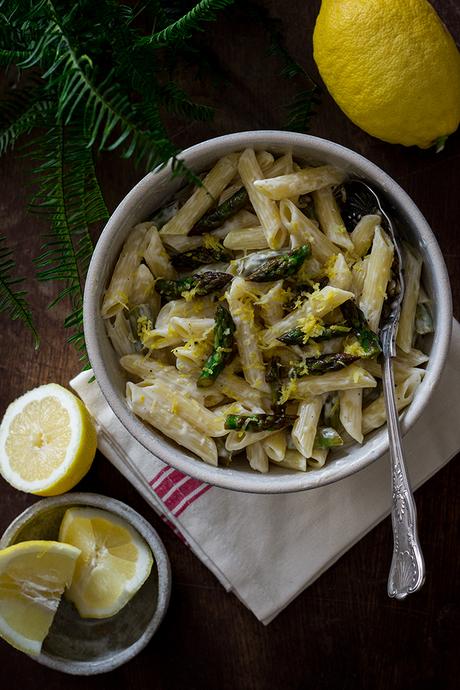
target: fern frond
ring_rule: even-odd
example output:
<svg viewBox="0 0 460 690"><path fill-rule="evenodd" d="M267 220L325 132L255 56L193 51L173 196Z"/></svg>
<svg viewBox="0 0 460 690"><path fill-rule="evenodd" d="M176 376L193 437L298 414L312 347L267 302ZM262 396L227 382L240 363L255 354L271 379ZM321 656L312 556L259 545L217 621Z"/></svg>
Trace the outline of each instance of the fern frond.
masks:
<svg viewBox="0 0 460 690"><path fill-rule="evenodd" d="M319 90L316 86L311 89L300 91L295 97L291 103L287 105L288 115L285 126L288 130L304 132L310 128L311 119L315 111L315 107L320 103L320 94Z"/></svg>
<svg viewBox="0 0 460 690"><path fill-rule="evenodd" d="M88 228L88 224L107 218L107 212L95 174L91 151L87 145L87 141L79 127L64 127L62 123L54 126L43 136L40 148L43 162L37 170L41 179L41 184L32 209L46 215L51 222L51 232L47 237L41 254L35 261L38 269L37 276L39 280L60 282L62 286L57 296L49 306L51 307L66 298L70 300L71 310L64 323L80 330L84 281L93 249L93 245ZM74 343L78 341L73 334L72 338ZM84 344L80 343L80 349L84 350Z"/></svg>
<svg viewBox="0 0 460 690"><path fill-rule="evenodd" d="M148 37L144 37L139 40L139 44L154 44L160 46L172 45L179 41L183 41L190 37L193 32L203 30L202 23L207 22L214 21L219 11L233 4L236 0L201 0L192 9L179 19L160 31Z"/></svg>
<svg viewBox="0 0 460 690"><path fill-rule="evenodd" d="M159 97L163 105L169 113L177 115L183 118L198 121L208 121L212 119L214 115L214 108L205 105L192 102L186 93L177 83L170 81L165 84L159 85L157 91Z"/></svg>
<svg viewBox="0 0 460 690"><path fill-rule="evenodd" d="M7 98L0 103L0 156L4 154L7 150L14 147L18 139L23 135L28 133L34 128L44 124L50 108L50 102L41 89L31 89L30 87L19 90L10 91Z"/></svg>
<svg viewBox="0 0 460 690"><path fill-rule="evenodd" d="M0 313L7 312L12 320L19 320L23 321L33 334L35 349L39 347L39 338L33 322L31 311L26 298L26 290L17 289L23 281L23 278L12 277L12 271L15 267L15 263L13 258L13 252L6 244L6 237L0 234Z"/></svg>

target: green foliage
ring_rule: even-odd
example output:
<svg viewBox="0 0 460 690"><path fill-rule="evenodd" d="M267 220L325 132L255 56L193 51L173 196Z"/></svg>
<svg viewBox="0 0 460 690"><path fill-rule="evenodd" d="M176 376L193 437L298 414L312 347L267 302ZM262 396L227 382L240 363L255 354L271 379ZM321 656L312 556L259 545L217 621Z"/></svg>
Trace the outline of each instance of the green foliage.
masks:
<svg viewBox="0 0 460 690"><path fill-rule="evenodd" d="M15 263L12 257L13 252L6 244L6 237L0 234L0 313L7 312L12 320L21 320L29 327L34 336L35 347L38 348L39 342L39 338L34 325L31 312L26 299L26 291L18 289L24 279L12 276L12 271L15 267Z"/></svg>
<svg viewBox="0 0 460 690"><path fill-rule="evenodd" d="M173 174L183 175L196 184L201 182L184 165L165 125L165 115L172 114L186 122L211 120L215 108L191 99L183 79L183 74L221 88L228 80L211 49L204 43L204 29L224 10L228 10L238 0L139 0L138 4L114 0L0 0L0 64L6 66L15 81L0 101L0 156L12 149L29 133L39 131L39 135L22 150L37 162L34 178L40 184L30 208L45 217L49 226L40 255L36 260L38 279L59 284L59 290L50 307L64 299L71 305L64 325L72 330L71 340L85 357L82 327L82 299L84 283L93 248L90 227L107 219L108 214L96 174L93 157L103 150L114 152L148 169L171 161ZM35 333L24 291L13 288L21 280L12 277L13 259L0 237L0 309L24 321ZM259 18L269 37L271 49L283 63L283 75L289 79L309 80L308 75L292 57L283 43L278 23L260 6L240 0L240 6L248 17ZM304 82L290 115L290 124L297 129L307 129L317 92L310 81L306 90Z"/></svg>

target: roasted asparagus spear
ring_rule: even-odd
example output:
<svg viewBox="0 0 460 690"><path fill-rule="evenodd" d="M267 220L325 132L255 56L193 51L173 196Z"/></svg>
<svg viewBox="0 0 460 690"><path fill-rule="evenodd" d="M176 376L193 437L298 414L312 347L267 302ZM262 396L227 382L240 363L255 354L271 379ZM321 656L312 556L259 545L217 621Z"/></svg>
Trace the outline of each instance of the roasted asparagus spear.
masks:
<svg viewBox="0 0 460 690"><path fill-rule="evenodd" d="M233 254L223 246L223 245L218 239L213 237L212 242L206 243L196 248L171 256L171 262L174 267L180 270L191 270L203 265L221 262L228 262L233 258Z"/></svg>
<svg viewBox="0 0 460 690"><path fill-rule="evenodd" d="M270 385L272 397L272 407L274 414L282 414L284 409L284 405L280 405L279 400L281 396L281 390L282 386L281 381L281 365L279 357L273 357L270 361L266 374L266 380Z"/></svg>
<svg viewBox="0 0 460 690"><path fill-rule="evenodd" d="M363 351L362 357L371 357L376 356L381 353L381 348L378 336L371 330L363 313L354 302L349 300L341 305L341 311L347 323L351 326L356 337Z"/></svg>
<svg viewBox="0 0 460 690"><path fill-rule="evenodd" d="M201 372L197 381L198 387L207 387L211 385L222 371L232 356L233 352L235 325L230 313L227 308L220 304L216 308L213 347L210 355L204 364Z"/></svg>
<svg viewBox="0 0 460 690"><path fill-rule="evenodd" d="M307 358L300 363L289 368L288 374L289 378L298 378L309 375L318 375L333 371L339 370L355 362L359 357L354 355L343 353L336 353L323 355L317 358L313 357Z"/></svg>
<svg viewBox="0 0 460 690"><path fill-rule="evenodd" d="M156 281L155 286L156 291L162 296L165 301L169 301L181 298L186 293L191 293L192 296L203 296L224 288L232 279L231 274L209 271L193 275L177 280L160 279Z"/></svg>
<svg viewBox="0 0 460 690"><path fill-rule="evenodd" d="M277 339L287 345L301 345L306 344L311 341L316 342L326 341L349 333L352 329L349 327L338 323L337 325L325 326L321 334L316 336L307 336L301 328L296 328L287 332Z"/></svg>
<svg viewBox="0 0 460 690"><path fill-rule="evenodd" d="M331 448L338 447L343 445L343 440L337 431L332 427L319 427L316 434L314 444L314 448Z"/></svg>
<svg viewBox="0 0 460 690"><path fill-rule="evenodd" d="M296 273L300 269L306 258L310 256L311 250L309 244L305 244L290 252L269 258L248 275L244 276L247 280L257 282L271 282L288 277Z"/></svg>
<svg viewBox="0 0 460 690"><path fill-rule="evenodd" d="M211 231L223 224L226 220L244 207L248 201L248 195L244 186L216 208L211 210L203 216L199 222L195 225L190 234L200 234Z"/></svg>
<svg viewBox="0 0 460 690"><path fill-rule="evenodd" d="M256 432L278 430L293 424L296 419L295 415L269 414L257 414L246 415L227 415L225 423L225 428L231 430L237 430L249 432Z"/></svg>

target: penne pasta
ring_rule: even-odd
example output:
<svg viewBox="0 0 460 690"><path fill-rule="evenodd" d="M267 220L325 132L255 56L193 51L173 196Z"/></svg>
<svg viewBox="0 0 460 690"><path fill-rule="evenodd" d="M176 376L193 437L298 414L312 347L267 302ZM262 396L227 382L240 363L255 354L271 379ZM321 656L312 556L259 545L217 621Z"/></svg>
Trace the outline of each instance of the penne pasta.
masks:
<svg viewBox="0 0 460 690"><path fill-rule="evenodd" d="M317 427L323 404L323 400L322 396L318 396L308 401L302 401L299 405L298 412L298 416L292 428L292 440L296 448L304 457L309 458L312 456L313 449Z"/></svg>
<svg viewBox="0 0 460 690"><path fill-rule="evenodd" d="M415 255L409 248L405 247L404 254L404 280L405 288L396 341L399 348L405 352L410 352L414 338L414 327L416 310L418 301L420 280L422 266L422 262L421 258Z"/></svg>
<svg viewBox="0 0 460 690"><path fill-rule="evenodd" d="M354 246L354 253L359 257L365 256L372 244L376 228L380 225L381 219L380 215L374 215L370 214L370 215L363 216L354 229L351 234L351 238Z"/></svg>
<svg viewBox="0 0 460 690"><path fill-rule="evenodd" d="M354 244L346 229L331 187L327 186L313 192L312 196L314 201L315 210L321 226L329 240L347 252L354 252Z"/></svg>
<svg viewBox="0 0 460 690"><path fill-rule="evenodd" d="M297 195L308 194L316 190L329 185L337 185L344 181L344 174L331 166L321 166L316 168L312 167L301 169L297 172L290 174L268 179L258 179L253 183L256 189L271 199L278 200L289 198Z"/></svg>
<svg viewBox="0 0 460 690"><path fill-rule="evenodd" d="M254 181L263 177L262 172L252 149L246 149L241 156L239 161L238 168L241 178L246 189L253 207L266 236L268 245L271 249L278 249L284 244L286 236L286 232L282 226L277 205L255 188Z"/></svg>
<svg viewBox="0 0 460 690"><path fill-rule="evenodd" d="M215 203L236 172L239 156L236 154L231 154L220 159L202 181L202 186L196 188L191 196L178 211L176 215L163 226L160 232L161 235L187 235L198 221Z"/></svg>
<svg viewBox="0 0 460 690"><path fill-rule="evenodd" d="M360 444L363 442L362 421L362 389L347 390L339 391L340 411L339 410L340 421L348 434Z"/></svg>
<svg viewBox="0 0 460 690"><path fill-rule="evenodd" d="M259 441L248 446L246 450L248 460L251 468L262 473L268 472L269 468L269 460L264 448L263 443Z"/></svg>
<svg viewBox="0 0 460 690"><path fill-rule="evenodd" d="M395 290L391 278L394 248L377 214L368 214L355 223L346 211L352 232L345 230L341 210L344 199L333 188L344 180L344 173L328 165L313 167L300 166L289 151L275 158L271 152L247 149L242 153L230 153L216 162L209 172L200 175L204 185L194 189L189 185L175 195L173 203L155 213L155 221L137 224L126 240L104 297L102 314L108 335L127 379L126 404L143 421L211 465L238 463L245 458L249 468L257 472L318 471L345 441L365 442L365 434L385 423L385 404L376 380L383 376L377 348L368 331L378 333L386 293ZM407 247L404 266L406 286L393 365L398 410L409 404L425 373L426 354L412 346L416 335L432 332L432 318L425 304L430 300L421 286L421 260ZM238 192L237 197L215 213L216 208ZM212 208L201 228L195 224Z"/></svg>
<svg viewBox="0 0 460 690"><path fill-rule="evenodd" d="M218 458L216 445L212 438L205 435L183 418L179 417L177 412L171 411L172 400L163 397L157 392L140 387L128 381L127 386L127 402L133 412L166 435L197 455L209 464L217 466Z"/></svg>
<svg viewBox="0 0 460 690"><path fill-rule="evenodd" d="M393 245L390 239L379 226L375 231L374 237L359 305L365 316L371 329L377 333L387 287L390 277L394 251Z"/></svg>
<svg viewBox="0 0 460 690"><path fill-rule="evenodd" d="M101 313L104 318L108 318L114 316L118 312L127 307L133 284L133 277L136 270L140 264L142 259L145 247L145 238L148 224L144 224L136 225L128 237L124 244L119 258L116 264L108 287L105 293L101 309Z"/></svg>
<svg viewBox="0 0 460 690"><path fill-rule="evenodd" d="M168 254L165 249L157 229L152 223L146 232L146 239L148 243L144 251L144 260L155 278L161 277L170 279L176 277L176 272L172 265Z"/></svg>
<svg viewBox="0 0 460 690"><path fill-rule="evenodd" d="M280 202L280 215L282 224L287 230L291 237L291 246L294 247L310 243L313 256L321 262L326 262L337 254L337 249L313 221L306 217L289 198Z"/></svg>

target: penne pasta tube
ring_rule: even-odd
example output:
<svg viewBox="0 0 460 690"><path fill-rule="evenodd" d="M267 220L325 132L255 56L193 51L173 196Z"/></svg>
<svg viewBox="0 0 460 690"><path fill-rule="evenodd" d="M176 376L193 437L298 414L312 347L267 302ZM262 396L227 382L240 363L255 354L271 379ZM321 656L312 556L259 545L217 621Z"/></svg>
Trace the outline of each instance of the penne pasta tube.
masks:
<svg viewBox="0 0 460 690"><path fill-rule="evenodd" d="M212 296L206 296L204 297L196 298L190 301L186 301L185 299L173 300L164 305L158 314L155 324L156 329L167 329L172 317L182 317L186 318L190 317L207 318L214 317L216 305Z"/></svg>
<svg viewBox="0 0 460 690"><path fill-rule="evenodd" d="M327 186L313 192L312 196L314 203L316 214L319 220L321 228L331 242L342 248L345 252L354 252L354 244L346 229L331 187Z"/></svg>
<svg viewBox="0 0 460 690"><path fill-rule="evenodd" d="M151 399L154 404L157 397L167 402L171 413L186 421L191 425L204 434L213 437L225 436L229 433L224 427L225 420L220 416L215 414L198 401L192 397L183 395L175 388L174 384L169 385L164 381L158 380L148 386L141 387L147 402Z"/></svg>
<svg viewBox="0 0 460 690"><path fill-rule="evenodd" d="M262 473L267 473L269 469L269 461L262 442L257 442L250 445L246 448L246 452L248 461L251 468Z"/></svg>
<svg viewBox="0 0 460 690"><path fill-rule="evenodd" d="M312 315L321 318L338 307L346 301L353 298L353 293L333 287L327 286L316 293L313 293L310 297L303 305L263 332L261 341L264 346L268 346L280 336L285 333L297 327L300 319L304 319Z"/></svg>
<svg viewBox="0 0 460 690"><path fill-rule="evenodd" d="M362 293L366 276L368 266L370 257L368 255L362 259L358 260L352 267L352 287L351 289L355 295L356 302L359 303Z"/></svg>
<svg viewBox="0 0 460 690"><path fill-rule="evenodd" d="M286 292L283 287L283 280L276 282L265 294L261 296L256 303L260 309L263 320L266 326L270 326L273 325L282 319L284 314L283 305L286 300Z"/></svg>
<svg viewBox="0 0 460 690"><path fill-rule="evenodd" d="M124 244L121 252L116 264L108 287L105 293L101 309L101 313L104 318L115 316L116 313L127 307L133 283L133 275L141 262L145 247L146 223L134 227Z"/></svg>
<svg viewBox="0 0 460 690"><path fill-rule="evenodd" d="M293 162L291 153L287 153L280 157L269 167L265 173L265 179L267 179L279 176L288 174L293 172Z"/></svg>
<svg viewBox="0 0 460 690"><path fill-rule="evenodd" d="M261 392L253 388L241 377L224 370L218 377L214 383L213 387L223 395L239 402L249 408L252 412L260 411L264 411L270 407L266 404L266 399Z"/></svg>
<svg viewBox="0 0 460 690"><path fill-rule="evenodd" d="M160 235L187 235L197 222L211 207L217 200L222 192L232 179L236 171L239 157L238 154L229 154L219 160L211 170L205 177L200 187L196 188L192 195L179 210L175 216L164 225L160 232Z"/></svg>
<svg viewBox="0 0 460 690"><path fill-rule="evenodd" d="M209 464L217 466L218 462L218 457L216 445L213 439L199 431L184 419L171 412L171 401L163 398L158 394L151 392L147 393L145 388L140 387L128 381L126 393L128 405L133 412L164 434L200 457Z"/></svg>
<svg viewBox="0 0 460 690"><path fill-rule="evenodd" d="M398 348L397 351L397 359L408 366L417 367L427 362L430 358L425 353L417 349L413 348L408 352L404 352Z"/></svg>
<svg viewBox="0 0 460 690"><path fill-rule="evenodd" d="M265 379L265 368L263 358L258 343L258 333L254 318L254 309L252 303L244 295L246 288L246 281L241 278L235 278L226 294L229 309L236 327L235 338L245 377L248 383L253 387L263 392L269 392L269 387Z"/></svg>
<svg viewBox="0 0 460 690"><path fill-rule="evenodd" d="M378 332L380 318L388 284L390 278L393 259L394 250L392 242L383 230L378 226L375 232L362 292L359 303L360 308L363 312L368 322L369 326L374 332Z"/></svg>
<svg viewBox="0 0 460 690"><path fill-rule="evenodd" d="M307 465L312 468L317 469L323 467L326 461L329 451L328 449L320 448L315 448L312 453L312 457L307 459Z"/></svg>
<svg viewBox="0 0 460 690"><path fill-rule="evenodd" d="M223 225L209 233L219 239L224 239L230 231L251 227L257 227L259 223L257 216L255 214L243 209L223 223Z"/></svg>
<svg viewBox="0 0 460 690"><path fill-rule="evenodd" d="M153 315L156 318L160 308L160 296L155 292L154 287L155 281L148 267L144 264L140 264L134 273L131 293L129 301L130 306L134 306L148 303L152 309Z"/></svg>
<svg viewBox="0 0 460 690"><path fill-rule="evenodd" d="M360 257L364 256L368 252L373 240L376 228L380 225L381 219L380 215L376 215L368 214L370 215L363 216L357 224L351 234L351 238L354 246L354 254Z"/></svg>
<svg viewBox="0 0 460 690"><path fill-rule="evenodd" d="M246 189L253 207L266 236L268 245L272 249L278 249L283 246L286 238L286 232L282 226L277 205L254 187L254 180L264 177L252 149L246 149L241 156L239 161L238 168L241 178Z"/></svg>
<svg viewBox="0 0 460 690"><path fill-rule="evenodd" d="M169 249L171 249L179 253L195 249L201 245L203 241L202 237L198 235L194 236L182 235L165 235L162 239L163 246L165 246Z"/></svg>
<svg viewBox="0 0 460 690"><path fill-rule="evenodd" d="M159 277L171 279L176 277L176 272L172 265L168 254L165 249L157 229L153 224L149 224L150 226L147 231L146 236L148 243L144 251L144 260L155 278Z"/></svg>
<svg viewBox="0 0 460 690"><path fill-rule="evenodd" d="M234 431L230 431L226 439L225 445L228 451L236 451L244 449L253 444L263 440L278 432L275 431L249 432Z"/></svg>
<svg viewBox="0 0 460 690"><path fill-rule="evenodd" d="M336 256L335 260L330 268L328 272L329 282L329 286L339 288L343 290L351 291L353 286L353 276L349 267L343 254L339 252Z"/></svg>
<svg viewBox="0 0 460 690"><path fill-rule="evenodd" d="M405 287L397 334L396 342L400 349L406 352L410 352L414 338L414 331L415 317L418 300L422 263L421 257L417 256L406 246L404 249L404 283Z"/></svg>
<svg viewBox="0 0 460 690"><path fill-rule="evenodd" d="M261 441L265 451L269 459L276 462L281 462L285 456L287 445L287 433L285 429L281 429L274 434Z"/></svg>
<svg viewBox="0 0 460 690"><path fill-rule="evenodd" d="M249 251L268 248L268 243L266 235L261 225L256 227L243 228L236 230L230 231L226 236L222 244L228 249L235 250Z"/></svg>
<svg viewBox="0 0 460 690"><path fill-rule="evenodd" d="M291 437L296 449L306 458L310 458L312 455L315 438L319 419L323 405L323 396L318 396L306 401L302 401L299 405L297 414L299 415L293 425Z"/></svg>
<svg viewBox="0 0 460 690"><path fill-rule="evenodd" d="M291 469L302 471L306 472L307 468L307 460L300 452L296 450L291 449L286 451L285 455L282 461L275 461L271 460L271 462L276 462L276 465L286 468Z"/></svg>
<svg viewBox="0 0 460 690"><path fill-rule="evenodd" d="M386 423L386 415L384 398L383 393L374 401L363 410L363 433L366 434ZM395 396L398 412L405 408L413 399L415 392L421 381L421 376L414 372L407 379L395 385Z"/></svg>
<svg viewBox="0 0 460 690"><path fill-rule="evenodd" d="M118 312L112 322L111 318L104 321L107 334L115 351L119 357L130 354L134 352L134 345L132 341L132 336L128 320L123 312Z"/></svg>
<svg viewBox="0 0 460 690"><path fill-rule="evenodd" d="M152 359L147 359L141 355L137 354L122 356L119 362L123 368L130 373L145 381L147 385L158 380L163 381L176 389L180 394L191 397L206 405L218 404L224 396L212 387L205 389L201 389L197 387L195 379L187 376L179 372L175 366L168 365Z"/></svg>
<svg viewBox="0 0 460 690"><path fill-rule="evenodd" d="M322 263L326 262L337 254L337 249L332 243L313 221L306 217L294 203L288 199L283 199L280 204L280 216L282 224L287 230L291 238L291 246L294 247L309 243L314 257Z"/></svg>
<svg viewBox="0 0 460 690"><path fill-rule="evenodd" d="M304 399L309 399L313 396L315 396L330 392L358 388L372 388L376 387L377 383L373 376L362 367L353 364L341 370L327 373L320 376L308 376L297 380L289 393L289 398Z"/></svg>
<svg viewBox="0 0 460 690"><path fill-rule="evenodd" d="M184 340L194 339L199 340L205 337L214 329L215 322L214 319L208 318L189 317L189 318L175 316L170 318L170 329L181 338Z"/></svg>
<svg viewBox="0 0 460 690"><path fill-rule="evenodd" d="M395 381L396 383L400 383L414 373L419 372L422 377L426 371L412 366L396 357L392 359L393 372ZM375 377L382 378L382 365L374 359L360 360L360 365Z"/></svg>
<svg viewBox="0 0 460 690"><path fill-rule="evenodd" d="M290 174L268 179L258 179L253 183L256 189L271 199L278 200L285 199L297 195L308 194L316 190L329 185L336 185L342 183L345 177L343 173L332 166L326 165L327 166L313 167L301 169L297 172Z"/></svg>
<svg viewBox="0 0 460 690"><path fill-rule="evenodd" d="M362 389L349 390L339 391L340 410L339 412L340 420L347 433L359 443L363 443L362 420Z"/></svg>

